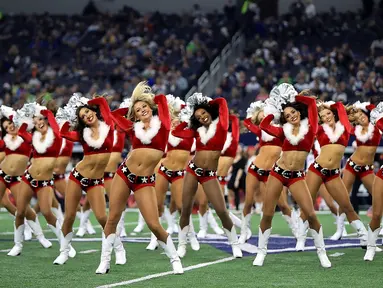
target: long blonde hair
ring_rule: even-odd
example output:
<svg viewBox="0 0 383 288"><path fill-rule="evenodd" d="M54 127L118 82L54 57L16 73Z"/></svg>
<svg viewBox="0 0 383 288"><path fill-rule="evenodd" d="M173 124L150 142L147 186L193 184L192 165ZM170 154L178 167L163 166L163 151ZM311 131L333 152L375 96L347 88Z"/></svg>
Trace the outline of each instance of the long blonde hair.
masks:
<svg viewBox="0 0 383 288"><path fill-rule="evenodd" d="M155 96L151 89L152 88L148 85L146 81L142 81L137 85L133 91L131 99L131 107L129 107L128 115L127 116L131 121L135 121L136 120L134 108L135 103L140 102L138 101L146 102L150 107L153 111L157 111L157 106L154 101L154 96Z"/></svg>

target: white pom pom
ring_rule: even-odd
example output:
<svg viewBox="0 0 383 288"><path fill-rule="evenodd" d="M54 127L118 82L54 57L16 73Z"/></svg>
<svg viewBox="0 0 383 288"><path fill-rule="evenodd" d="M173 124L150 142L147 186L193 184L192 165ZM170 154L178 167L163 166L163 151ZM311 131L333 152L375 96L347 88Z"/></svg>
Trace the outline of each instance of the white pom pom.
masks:
<svg viewBox="0 0 383 288"><path fill-rule="evenodd" d="M131 106L132 101L131 98L125 98L121 104L120 104L119 108L130 108Z"/></svg>
<svg viewBox="0 0 383 288"><path fill-rule="evenodd" d="M370 120L373 125L375 125L378 120L383 117L383 102L381 102L371 111L370 116Z"/></svg>
<svg viewBox="0 0 383 288"><path fill-rule="evenodd" d="M362 102L358 101L354 103L353 106L354 108L359 109L360 109L365 112L368 112L367 106L371 104L368 102Z"/></svg>
<svg viewBox="0 0 383 288"><path fill-rule="evenodd" d="M289 102L295 102L295 96L299 94L298 93L291 84L286 83L282 83L272 89L268 97L274 99L278 102L282 102L280 103L283 104Z"/></svg>
<svg viewBox="0 0 383 288"><path fill-rule="evenodd" d="M192 117L193 113L193 108L189 106L191 105L186 105L185 107L181 109L180 114L180 121L182 122L186 122L190 124L190 118Z"/></svg>
<svg viewBox="0 0 383 288"><path fill-rule="evenodd" d="M25 117L22 113L16 112L14 116L13 117L13 123L14 123L16 127L20 128L23 123L26 123L27 125L27 131L31 131L34 127L34 123L32 117Z"/></svg>
<svg viewBox="0 0 383 288"><path fill-rule="evenodd" d="M16 112L10 107L3 105L1 105L0 110L3 118L4 117L5 117L9 119L10 117L15 115Z"/></svg>
<svg viewBox="0 0 383 288"><path fill-rule="evenodd" d="M247 115L246 118L250 118L253 117L254 113L258 111L263 109L265 107L265 103L264 103L261 101L257 101L252 103L251 103L249 108L246 111Z"/></svg>

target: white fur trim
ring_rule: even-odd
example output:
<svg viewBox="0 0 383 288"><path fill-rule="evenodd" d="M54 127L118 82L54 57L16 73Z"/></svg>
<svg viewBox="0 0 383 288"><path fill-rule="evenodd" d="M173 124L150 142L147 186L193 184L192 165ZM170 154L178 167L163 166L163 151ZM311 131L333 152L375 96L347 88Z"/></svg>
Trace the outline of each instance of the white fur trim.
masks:
<svg viewBox="0 0 383 288"><path fill-rule="evenodd" d="M218 119L214 119L207 129L205 126L198 127L197 131L199 134L201 141L202 144L206 145L207 142L215 135L217 128L218 123L219 121L219 117L216 118Z"/></svg>
<svg viewBox="0 0 383 288"><path fill-rule="evenodd" d="M318 154L319 155L321 151L321 148L319 143L316 139L314 143L314 148Z"/></svg>
<svg viewBox="0 0 383 288"><path fill-rule="evenodd" d="M62 152L66 146L66 139L64 138L62 138L62 143L59 154L60 156L62 153Z"/></svg>
<svg viewBox="0 0 383 288"><path fill-rule="evenodd" d="M46 133L45 138L42 142L41 140L42 136L41 132L37 131L34 132L32 138L32 143L35 150L40 154L42 154L46 152L49 147L51 147L54 141L55 137L53 131L51 127L48 127L48 129Z"/></svg>
<svg viewBox="0 0 383 288"><path fill-rule="evenodd" d="M355 128L355 135L358 140L363 143L365 143L373 137L373 133L375 128L371 123L369 123L367 132L363 134L362 133L363 128L361 125L357 125Z"/></svg>
<svg viewBox="0 0 383 288"><path fill-rule="evenodd" d="M193 142L191 149L191 152L195 152L196 148L196 140L194 137Z"/></svg>
<svg viewBox="0 0 383 288"><path fill-rule="evenodd" d="M329 139L331 143L333 143L337 142L340 137L344 132L345 131L345 127L342 125L340 121L338 121L335 126L335 130L334 130L326 123L322 124L323 129L325 133Z"/></svg>
<svg viewBox="0 0 383 288"><path fill-rule="evenodd" d="M231 132L228 132L227 135L223 148L222 153L225 153L228 148L229 148L231 144L233 139L232 134Z"/></svg>
<svg viewBox="0 0 383 288"><path fill-rule="evenodd" d="M308 133L309 129L309 125L307 117L306 119L301 120L299 130L297 135L293 135L293 125L289 123L285 123L283 126L283 129L285 136L292 145L297 145L305 136Z"/></svg>
<svg viewBox="0 0 383 288"><path fill-rule="evenodd" d="M171 146L176 147L179 145L182 140L182 138L179 138L174 136L170 133L169 132L169 137L168 142Z"/></svg>
<svg viewBox="0 0 383 288"><path fill-rule="evenodd" d="M113 139L113 148L117 143L118 138L118 134L117 130L114 130Z"/></svg>
<svg viewBox="0 0 383 288"><path fill-rule="evenodd" d="M141 122L136 122L134 125L135 136L144 144L150 144L153 138L157 135L160 128L161 128L161 124L160 120L158 116L152 116L151 120L150 121L150 127L146 130L144 130L144 123L140 121Z"/></svg>
<svg viewBox="0 0 383 288"><path fill-rule="evenodd" d="M370 102L362 102L358 101L353 104L353 105L355 108L363 110L364 112L368 112L367 106L370 105Z"/></svg>
<svg viewBox="0 0 383 288"><path fill-rule="evenodd" d="M93 139L92 136L92 132L91 128L87 127L84 129L83 134L84 141L91 147L98 149L101 148L104 143L106 138L108 135L110 128L105 122L101 121L99 121L99 125L98 129L99 131L99 135L98 139Z"/></svg>
<svg viewBox="0 0 383 288"><path fill-rule="evenodd" d="M262 130L261 131L261 137L262 141L267 142L268 142L272 141L275 137L269 134Z"/></svg>
<svg viewBox="0 0 383 288"><path fill-rule="evenodd" d="M17 136L15 140L12 140L12 136L10 134L6 134L6 135L3 139L4 142L7 148L13 151L17 150L24 141L22 137L18 136Z"/></svg>

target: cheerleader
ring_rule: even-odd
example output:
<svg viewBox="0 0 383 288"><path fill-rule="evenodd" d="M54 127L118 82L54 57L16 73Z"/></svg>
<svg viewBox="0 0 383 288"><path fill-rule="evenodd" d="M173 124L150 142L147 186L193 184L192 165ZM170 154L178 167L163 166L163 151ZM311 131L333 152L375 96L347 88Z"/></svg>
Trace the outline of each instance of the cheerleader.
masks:
<svg viewBox="0 0 383 288"><path fill-rule="evenodd" d="M33 146L33 155L31 160L31 164L25 172L21 179L22 180L17 194L17 212L15 222L15 245L10 252L12 256L21 254L24 230L24 218L31 199L34 194L37 198L40 209L48 224L48 226L57 237L60 237L59 232L61 224L52 212L53 184L53 171L57 157L61 147L62 141L59 135L59 127L52 112L41 106L35 103L25 105L18 112L14 118L15 122L23 123L18 131L18 135L22 138L25 143ZM26 131L33 128L32 134ZM76 251L72 250L71 254L75 255ZM30 113L29 116L23 112Z"/></svg>
<svg viewBox="0 0 383 288"><path fill-rule="evenodd" d="M104 172L109 160L113 144L114 126L109 107L105 99L101 97L90 100L76 93L71 98L65 108L60 110L62 117L67 120L61 128L60 133L62 137L73 142L80 142L83 147L84 153L84 158L72 169L65 194L65 216L60 241L60 255L54 260L54 264L61 265L65 263L68 259L70 249L70 245L73 235L72 228L76 216L76 212L81 196L83 190L87 193L87 197L95 214L97 220L103 228L106 222L106 206L104 192ZM125 251L119 237L116 240L118 249L116 249L116 264L125 264L126 260ZM70 131L70 122L77 124L77 131Z"/></svg>
<svg viewBox="0 0 383 288"><path fill-rule="evenodd" d="M291 85L283 83L275 88L275 92L283 97L288 97L288 101L279 108L280 102L273 105L282 110L281 121L282 127L276 127L270 124L274 118L273 114L266 116L262 121L260 125L261 129L277 138L283 139L282 154L270 173L266 187L266 192L263 207L263 215L260 224L258 246L258 253L252 265L262 266L267 253L267 246L269 238L271 234L271 225L277 201L284 186L288 187L298 205L308 218L310 228L319 259L322 267L327 268L332 266L326 254L322 227L317 219L310 194L304 176L305 175L304 168L307 156L313 145L318 126L318 116L316 102L314 98L299 95L295 96L296 92Z"/></svg>
<svg viewBox="0 0 383 288"><path fill-rule="evenodd" d="M323 183L327 190L338 204L340 210L344 212L351 226L356 230L362 246L366 246L367 236L367 231L363 224L354 210L349 199L349 194L345 186L340 177L340 164L350 137L350 133L352 129L347 116L347 113L342 103L326 103L318 104L319 124L317 135L317 139L320 145L320 152L318 156L309 168L306 178L306 182L312 198L314 202L320 187ZM297 242L296 249L299 251L303 250L308 226L307 218L303 210L299 218L300 228L300 233ZM341 232L343 234L343 227Z"/></svg>
<svg viewBox="0 0 383 288"><path fill-rule="evenodd" d="M355 135L357 148L347 161L343 173L342 179L348 192L350 194L356 177L360 178L363 184L371 194L373 183L375 177L373 164L376 151L381 139L381 134L378 128L371 124L369 120L370 112L375 106L367 102L361 103L359 101L351 106L346 107L349 121L355 126L351 133ZM346 211L340 208L339 211L339 217L337 220L337 230L331 239L338 240L341 238L344 227L344 221L346 217Z"/></svg>
<svg viewBox="0 0 383 288"><path fill-rule="evenodd" d="M21 184L20 182L21 178L27 167L32 148L32 146L25 141L18 134L19 130L14 123L13 120L15 113L11 108L5 106L1 106L1 122L2 140L0 142L0 146L4 147L6 156L0 165L0 197L2 198L6 189L9 189L17 202L19 189ZM23 214L27 220L27 224L32 230L36 237L44 248L49 248L52 246L51 242L46 239L43 233L37 216L28 203ZM15 245L8 254L8 256L16 256L21 254L24 228L24 216L22 219L22 224L18 223L19 230L15 228L14 240Z"/></svg>
<svg viewBox="0 0 383 288"><path fill-rule="evenodd" d="M242 258L242 252L239 246L235 228L226 208L224 198L217 177L217 172L218 162L226 139L229 122L229 115L226 100L222 98L218 98L213 100L197 92L187 100L187 106L180 112L187 114L190 118L191 128L187 128L189 122L183 122L172 131L173 136L184 138L196 138L196 152L194 158L189 162L184 180L182 200L183 202L180 220L180 224L178 252L182 258L186 253L187 235L190 230L190 218L193 202L198 186L200 182L209 200L213 205L218 216L221 219L225 232L232 247L233 256L237 258Z"/></svg>
<svg viewBox="0 0 383 288"><path fill-rule="evenodd" d="M193 138L188 138L182 139L169 134L166 156L159 165L155 186L156 191L159 217L161 217L164 212L164 202L166 194L170 183L170 189L172 201L174 200L177 210L181 212L182 204L182 193L185 170L193 142ZM177 97L176 99L171 95L166 95L171 118L171 131L180 123L180 118L179 116L181 108L185 103ZM193 250L198 251L200 248L193 229L188 236ZM146 248L148 250L155 250L158 246L158 242L156 237L152 231L151 236L151 240L149 244Z"/></svg>
<svg viewBox="0 0 383 288"><path fill-rule="evenodd" d="M381 166L374 179L372 190L372 215L371 220L369 224L368 229L367 250L364 257L364 261L373 261L375 254L377 252L376 242L378 237L381 230L381 223L383 207L383 166ZM379 103L377 107L371 113L371 122L376 122L375 125L382 133L383 130L383 113L380 111L383 111L383 103Z"/></svg>
<svg viewBox="0 0 383 288"><path fill-rule="evenodd" d="M104 229L106 240L102 246L101 259L100 264L96 272L98 274L104 274L109 272L112 249L116 247L116 229L130 192L134 193L136 202L148 226L157 238L160 245L164 250L172 265L174 274L183 274L183 270L181 262L172 240L170 236L160 224L158 214L158 210L155 187L155 168L162 157L165 150L171 124L169 112L165 95L154 96L150 88L144 81L137 85L133 92L129 108L122 108L113 112L113 117L119 127L129 134L132 140L132 149L129 155L123 163L118 169L114 177L109 202L110 206L108 220Z"/></svg>
<svg viewBox="0 0 383 288"><path fill-rule="evenodd" d="M246 177L246 190L244 207L242 213L241 234L239 240L241 244L245 243L252 235L250 228L251 210L254 200L254 193L259 190L262 200L265 196L266 184L272 168L275 163L280 157L282 149L282 140L263 131L258 127L265 117L265 104L260 101L258 101L251 104L250 108L247 109L247 119L245 119L244 124L251 132L258 136L259 142L259 150L258 154L250 165ZM291 216L291 210L287 202L287 191L283 191L279 197L277 205L279 206L283 216L292 230L294 237L296 234L294 219Z"/></svg>

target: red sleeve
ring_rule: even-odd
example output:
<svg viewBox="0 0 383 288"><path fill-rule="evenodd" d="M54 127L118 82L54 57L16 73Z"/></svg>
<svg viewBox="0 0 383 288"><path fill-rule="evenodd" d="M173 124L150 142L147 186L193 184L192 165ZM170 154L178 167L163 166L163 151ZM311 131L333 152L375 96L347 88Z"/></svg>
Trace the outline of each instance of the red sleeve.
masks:
<svg viewBox="0 0 383 288"><path fill-rule="evenodd" d="M100 111L103 118L106 124L107 124L110 126L114 125L113 124L113 121L111 117L111 112L108 104L105 98L103 97L99 97L93 99L88 102L88 105L96 105L100 107Z"/></svg>
<svg viewBox="0 0 383 288"><path fill-rule="evenodd" d="M229 113L227 103L225 99L221 97L210 101L209 104L212 105L218 105L219 109L219 120L222 127L226 130L228 129L229 121Z"/></svg>
<svg viewBox="0 0 383 288"><path fill-rule="evenodd" d="M119 128L128 133L132 131L133 127L133 122L126 118L124 116L128 113L129 109L130 108L120 108L111 112L112 118L118 126Z"/></svg>
<svg viewBox="0 0 383 288"><path fill-rule="evenodd" d="M78 142L80 141L80 137L78 132L76 131L69 131L70 126L69 122L65 122L61 128L60 132L60 136L70 141L74 142Z"/></svg>
<svg viewBox="0 0 383 288"><path fill-rule="evenodd" d="M0 143L0 149L2 149L2 151L5 147L5 143L1 138Z"/></svg>
<svg viewBox="0 0 383 288"><path fill-rule="evenodd" d="M382 132L383 132L383 117L381 118L376 122L375 126Z"/></svg>
<svg viewBox="0 0 383 288"><path fill-rule="evenodd" d="M261 136L261 129L253 123L252 124L251 118L248 118L244 120L244 124L249 131L250 131L259 137Z"/></svg>
<svg viewBox="0 0 383 288"><path fill-rule="evenodd" d="M161 122L165 129L170 130L171 124L170 114L167 101L166 96L162 95L158 95L154 97L154 102L157 104L158 108L158 115Z"/></svg>
<svg viewBox="0 0 383 288"><path fill-rule="evenodd" d="M280 127L278 127L271 125L272 120L274 119L274 114L273 116L272 114L265 117L260 124L260 128L266 132L267 133L273 136L278 138L282 138L284 135L283 129Z"/></svg>
<svg viewBox="0 0 383 288"><path fill-rule="evenodd" d="M53 114L50 110L43 110L40 112L43 116L47 117L48 121L48 122L50 126L53 130L55 134L59 135L60 134L60 130L59 125L58 125L56 120Z"/></svg>
<svg viewBox="0 0 383 288"><path fill-rule="evenodd" d="M347 113L344 106L341 102L338 102L330 106L333 107L337 110L338 114L339 120L341 123L345 128L348 133L352 133L351 132L353 128L350 123L348 117Z"/></svg>
<svg viewBox="0 0 383 288"><path fill-rule="evenodd" d="M19 129L18 131L18 135L25 141L28 143L32 143L32 137L31 133L27 132L27 127L29 126L25 123L23 123Z"/></svg>
<svg viewBox="0 0 383 288"><path fill-rule="evenodd" d="M173 136L181 138L194 138L195 136L195 134L194 130L190 129L184 129L187 127L188 123L186 122L182 122L177 127L176 126L172 132L171 132Z"/></svg>
<svg viewBox="0 0 383 288"><path fill-rule="evenodd" d="M239 142L240 132L239 118L234 115L230 115L229 118L231 121L232 138Z"/></svg>
<svg viewBox="0 0 383 288"><path fill-rule="evenodd" d="M301 96L297 95L295 98L297 102L303 103L304 104L308 106L308 117L309 123L314 134L317 134L318 126L318 121L319 121L318 117L318 113L316 104L316 100L314 98L305 96Z"/></svg>

